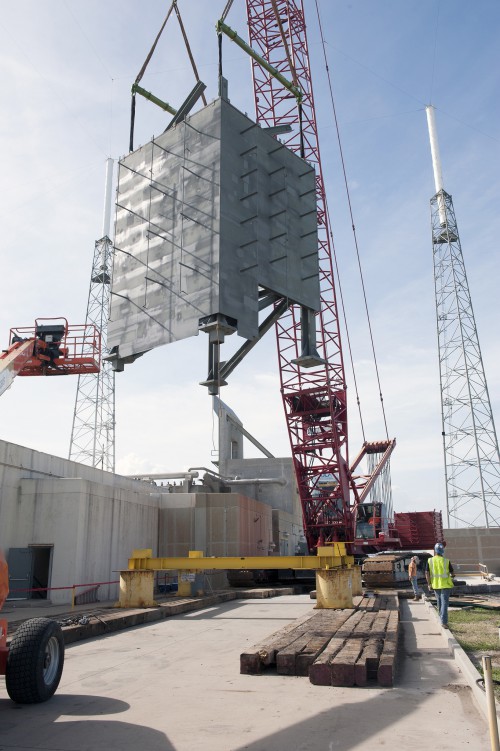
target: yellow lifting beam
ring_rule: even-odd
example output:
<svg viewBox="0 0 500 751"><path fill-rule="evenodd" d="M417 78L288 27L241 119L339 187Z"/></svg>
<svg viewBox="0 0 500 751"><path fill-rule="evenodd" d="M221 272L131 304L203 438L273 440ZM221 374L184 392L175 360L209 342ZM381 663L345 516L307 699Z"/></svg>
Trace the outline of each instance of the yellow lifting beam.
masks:
<svg viewBox="0 0 500 751"><path fill-rule="evenodd" d="M316 556L279 556L205 557L202 551L189 551L189 557L153 557L151 549L135 549L128 563L128 569L120 572L120 607L150 607L155 605L153 594L154 590L154 571L178 570L178 596L191 596L191 583L185 575L211 570L252 570L272 569L315 570L316 574L317 608L343 608L352 607L352 594L361 594L361 577L359 567L354 566L354 558L346 553L345 544L336 542L326 547L320 547Z"/></svg>
<svg viewBox="0 0 500 751"><path fill-rule="evenodd" d="M346 566L352 566L354 562L353 557L346 555L345 543L334 543L330 546L318 548L318 554L314 556L263 556L241 557L205 557L202 551L189 551L189 557L168 557L152 558L152 549L144 549L134 550L128 564L128 570L151 570L155 571L170 570L202 571L211 570L235 570L243 569L247 570L262 569L326 570Z"/></svg>

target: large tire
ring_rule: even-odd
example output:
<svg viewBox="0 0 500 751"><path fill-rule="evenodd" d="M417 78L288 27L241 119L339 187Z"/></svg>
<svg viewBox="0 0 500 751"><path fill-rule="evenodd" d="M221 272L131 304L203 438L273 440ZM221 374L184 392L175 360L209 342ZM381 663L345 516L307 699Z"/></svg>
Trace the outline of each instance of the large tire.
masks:
<svg viewBox="0 0 500 751"><path fill-rule="evenodd" d="M52 697L60 682L64 661L64 642L61 628L56 622L45 618L34 618L23 623L17 630L10 644L7 660L6 675L6 687L11 700L21 704L30 704L43 702Z"/></svg>

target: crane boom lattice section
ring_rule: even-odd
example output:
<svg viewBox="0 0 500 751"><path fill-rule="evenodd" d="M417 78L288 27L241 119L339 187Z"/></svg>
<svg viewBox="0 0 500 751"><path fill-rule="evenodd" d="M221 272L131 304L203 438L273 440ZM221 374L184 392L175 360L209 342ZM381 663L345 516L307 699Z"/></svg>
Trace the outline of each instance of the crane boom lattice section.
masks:
<svg viewBox="0 0 500 751"><path fill-rule="evenodd" d="M311 550L319 541L343 539L346 534L352 539L352 515L349 508L350 481L348 467L346 389L334 279L332 252L320 155L303 7L302 3L289 0L247 0L247 12L251 47L294 84L303 93L300 102L274 77L262 68L256 61L252 60L256 115L258 123L265 126L290 125L291 133L283 137L283 143L315 166L318 227L318 243L321 307L317 317L317 350L325 363L308 368L300 367L300 323L299 308L293 305L276 325L283 400L303 511L307 540ZM335 488L325 495L320 489L322 477L327 474L335 477Z"/></svg>

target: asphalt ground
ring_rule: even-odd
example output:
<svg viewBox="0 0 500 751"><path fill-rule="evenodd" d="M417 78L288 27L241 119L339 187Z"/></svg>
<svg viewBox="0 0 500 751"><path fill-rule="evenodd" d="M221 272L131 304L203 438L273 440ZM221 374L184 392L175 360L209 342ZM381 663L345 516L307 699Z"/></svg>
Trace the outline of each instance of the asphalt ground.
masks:
<svg viewBox="0 0 500 751"><path fill-rule="evenodd" d="M487 750L491 748L481 692L476 683L478 674L461 665L450 634L442 629L429 601L401 600L401 642L394 688L344 688L313 686L307 678L284 676L271 672L256 676L239 674L239 654L315 607L309 596L288 594L270 599L238 599L222 602L207 598L185 602L186 611L131 627L124 621L122 630L76 641L67 646L65 665L59 689L51 700L41 705L16 705L8 699L4 686L0 683L0 751L89 751L112 750L213 751L372 751L397 747L409 751L425 748ZM137 619L137 611L116 613L99 604L101 621L114 617ZM37 605L34 614L60 618L65 612L55 613L53 607ZM4 614L13 624L22 608ZM73 617L93 610L81 606Z"/></svg>

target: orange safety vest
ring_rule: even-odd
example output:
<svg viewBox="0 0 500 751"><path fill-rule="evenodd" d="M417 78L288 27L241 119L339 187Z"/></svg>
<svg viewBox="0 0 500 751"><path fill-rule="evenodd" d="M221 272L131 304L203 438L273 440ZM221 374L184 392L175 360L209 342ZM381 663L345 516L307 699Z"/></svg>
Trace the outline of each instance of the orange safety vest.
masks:
<svg viewBox="0 0 500 751"><path fill-rule="evenodd" d="M442 556L436 555L428 560L428 565L431 577L431 586L433 590L451 588L454 586L449 570L450 561Z"/></svg>

